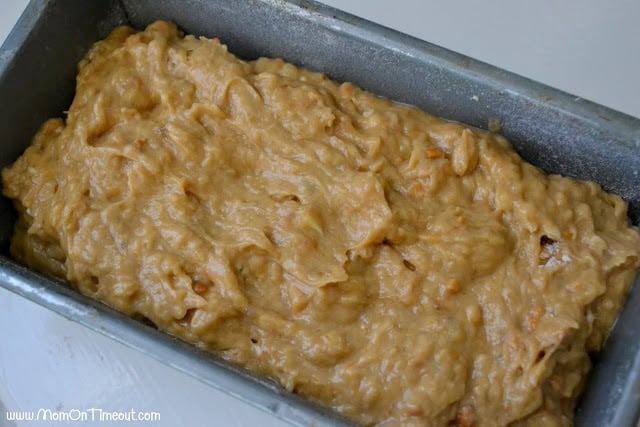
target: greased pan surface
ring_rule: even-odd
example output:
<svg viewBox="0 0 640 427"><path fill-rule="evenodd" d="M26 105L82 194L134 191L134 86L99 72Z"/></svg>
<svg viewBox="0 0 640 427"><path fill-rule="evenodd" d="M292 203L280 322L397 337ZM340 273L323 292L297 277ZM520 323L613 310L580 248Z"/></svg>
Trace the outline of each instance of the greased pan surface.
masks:
<svg viewBox="0 0 640 427"><path fill-rule="evenodd" d="M30 142L38 126L48 117L59 116L72 100L76 64L88 47L119 24L126 23L140 28L157 19L173 20L186 32L220 38L235 54L248 59L263 55L274 56L326 73L334 79L351 81L375 93L415 105L443 117L486 128L489 119L500 120L504 133L527 160L549 172L594 180L629 201L632 222L640 223L640 120L585 101L465 57L312 2L260 0L238 2L214 1L131 1L33 0L0 51L0 105L2 141L0 168L12 163ZM274 384L255 377L83 297L67 287L18 266L5 256L0 263L0 285L156 358L297 425L340 423L332 414L282 390ZM635 425L640 404L640 334L633 325L640 312L640 297L637 288L631 296L595 367L577 417L577 425ZM9 203L4 199L0 205L0 240L5 254L14 219Z"/></svg>

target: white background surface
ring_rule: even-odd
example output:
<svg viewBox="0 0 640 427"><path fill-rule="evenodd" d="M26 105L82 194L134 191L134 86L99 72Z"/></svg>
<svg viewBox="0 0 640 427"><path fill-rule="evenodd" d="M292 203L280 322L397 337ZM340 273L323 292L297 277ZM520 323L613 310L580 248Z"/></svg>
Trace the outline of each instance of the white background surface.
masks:
<svg viewBox="0 0 640 427"><path fill-rule="evenodd" d="M489 0L483 1L389 0L325 0L329 4L440 45L551 85L640 118L640 0L566 0ZM62 410L96 408L112 411L144 410L161 412L161 422L140 424L166 426L282 426L282 422L157 362L0 288L0 427L6 424L3 407L10 410ZM26 5L27 0L0 0L0 42L4 39ZM42 423L17 423L10 426L46 425Z"/></svg>

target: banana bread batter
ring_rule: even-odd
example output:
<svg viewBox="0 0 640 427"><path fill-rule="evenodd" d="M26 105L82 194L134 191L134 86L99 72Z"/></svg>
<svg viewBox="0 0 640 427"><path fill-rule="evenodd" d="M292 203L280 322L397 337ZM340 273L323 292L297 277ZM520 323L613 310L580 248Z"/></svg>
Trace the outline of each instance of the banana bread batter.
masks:
<svg viewBox="0 0 640 427"><path fill-rule="evenodd" d="M640 234L628 221L625 201L592 183L548 175L522 161L503 137L438 119L416 109L376 97L348 83L341 84L278 59L238 60L218 40L185 36L170 23L156 22L140 33L123 26L95 45L80 64L75 98L66 118L47 120L24 155L2 173L4 194L14 200L20 216L12 243L12 255L33 268L68 279L80 291L130 315L149 318L160 329L212 351L259 374L274 378L287 388L329 406L362 424L458 426L570 426L576 400L590 367L589 353L599 350L622 305L639 264Z"/></svg>

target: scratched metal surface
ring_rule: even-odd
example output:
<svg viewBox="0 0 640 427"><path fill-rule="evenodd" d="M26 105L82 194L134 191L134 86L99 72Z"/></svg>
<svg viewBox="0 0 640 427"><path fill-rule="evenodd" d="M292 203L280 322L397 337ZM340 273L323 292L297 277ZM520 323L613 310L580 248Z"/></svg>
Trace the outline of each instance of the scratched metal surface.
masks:
<svg viewBox="0 0 640 427"><path fill-rule="evenodd" d="M376 93L416 105L447 118L485 128L489 119L500 119L504 133L526 159L548 171L593 180L631 201L630 218L638 225L640 213L640 120L592 103L313 2L301 1L253 0L239 2L187 0L137 1L34 0L0 52L0 97L13 102L0 104L0 132L4 137L0 154L0 167L8 164L21 153L40 122L65 110L72 97L76 62L89 45L117 24L126 22L141 27L155 19L172 19L188 32L219 37L236 53L248 59L261 55L277 56L326 73L335 79L352 81ZM0 285L167 363L214 387L220 388L296 425L339 423L332 414L284 392L281 388L240 371L82 297L62 285L16 266L10 259L0 259ZM598 362L578 414L578 425L635 425L640 399L640 336L633 326L640 313L640 291L634 290ZM4 199L0 205L0 245L5 249L14 214ZM70 27L76 31L59 31Z"/></svg>

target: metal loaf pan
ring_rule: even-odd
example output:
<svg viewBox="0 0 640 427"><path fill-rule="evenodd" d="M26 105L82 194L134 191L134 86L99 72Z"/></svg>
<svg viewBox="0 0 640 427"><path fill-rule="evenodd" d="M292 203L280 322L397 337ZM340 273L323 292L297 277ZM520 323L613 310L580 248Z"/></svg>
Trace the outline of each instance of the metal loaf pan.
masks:
<svg viewBox="0 0 640 427"><path fill-rule="evenodd" d="M42 122L49 117L60 117L73 98L77 62L92 43L107 35L114 26L127 23L139 29L157 19L172 20L188 33L220 38L234 53L247 60L261 56L281 57L294 63L323 72L336 80L353 82L377 94L417 106L443 117L486 129L489 119L501 120L503 133L525 159L549 172L597 181L607 190L620 194L630 203L630 217L634 225L640 223L640 124L639 120L347 14L307 0L245 0L237 3L224 0L32 0L0 51L0 168L12 163L23 151ZM14 263L6 254L15 215L8 201L0 201L0 285L168 364L216 388L223 390L296 425L346 424L337 415L288 392L270 381L261 379L80 295L62 282L46 278ZM640 318L640 288L636 285L602 353L598 356L577 416L577 426L635 426L640 406L640 329L633 323Z"/></svg>

